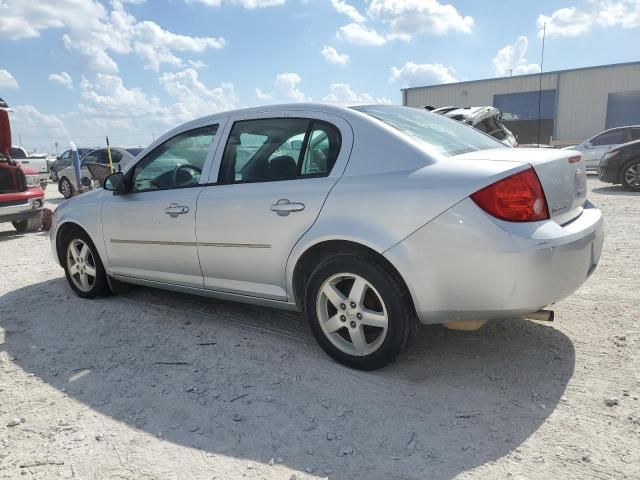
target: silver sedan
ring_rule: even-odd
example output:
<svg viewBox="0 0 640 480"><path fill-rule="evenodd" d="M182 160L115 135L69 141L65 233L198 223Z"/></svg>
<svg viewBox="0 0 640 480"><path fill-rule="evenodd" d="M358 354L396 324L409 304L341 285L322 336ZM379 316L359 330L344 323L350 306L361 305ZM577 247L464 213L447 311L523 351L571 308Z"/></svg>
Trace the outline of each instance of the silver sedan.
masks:
<svg viewBox="0 0 640 480"><path fill-rule="evenodd" d="M298 104L247 109L210 116L182 125L159 138L121 171L108 177L103 188L64 202L54 213L51 240L54 257L64 269L70 286L81 297L92 298L136 284L304 312L320 346L336 360L354 368L375 369L392 362L413 338L420 324L442 323L455 328L471 328L493 318L545 318L541 309L568 296L582 285L598 264L604 236L601 212L586 199L585 165L576 152L544 149L513 149L466 125L422 110L396 106L369 106L345 107L316 104Z"/></svg>

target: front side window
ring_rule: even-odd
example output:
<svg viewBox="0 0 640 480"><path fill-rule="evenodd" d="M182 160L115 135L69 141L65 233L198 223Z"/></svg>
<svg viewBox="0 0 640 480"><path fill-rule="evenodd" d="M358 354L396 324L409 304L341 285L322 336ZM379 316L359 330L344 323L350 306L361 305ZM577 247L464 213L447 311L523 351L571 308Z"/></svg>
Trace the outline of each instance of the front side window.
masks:
<svg viewBox="0 0 640 480"><path fill-rule="evenodd" d="M81 161L81 166L85 166L88 163L100 163L100 151L92 151L92 152L84 156Z"/></svg>
<svg viewBox="0 0 640 480"><path fill-rule="evenodd" d="M378 105L372 106L353 107L354 109L369 115L390 126L395 128L410 137L436 150L442 155L451 156L462 154L474 151L507 147L497 140L484 134L473 128L446 117L421 109L398 106L389 106Z"/></svg>
<svg viewBox="0 0 640 480"><path fill-rule="evenodd" d="M199 184L201 173L219 125L213 125L192 130L178 135L168 140L153 150L134 167L131 190L137 192L189 187Z"/></svg>
<svg viewBox="0 0 640 480"><path fill-rule="evenodd" d="M277 118L242 121L236 122L229 135L223 156L219 178L219 183L246 183L289 180L314 175L329 175L340 149L340 134L336 128L322 121L296 118Z"/></svg>

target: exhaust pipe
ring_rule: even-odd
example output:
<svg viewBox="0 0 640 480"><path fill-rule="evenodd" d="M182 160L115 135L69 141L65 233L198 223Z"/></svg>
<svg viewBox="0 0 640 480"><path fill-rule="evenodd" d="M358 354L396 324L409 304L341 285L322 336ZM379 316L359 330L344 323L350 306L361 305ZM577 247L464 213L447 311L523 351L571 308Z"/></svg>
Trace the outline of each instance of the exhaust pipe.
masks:
<svg viewBox="0 0 640 480"><path fill-rule="evenodd" d="M530 320L535 320L539 321L552 322L554 319L554 310L545 310L543 309L538 311L523 315L522 318Z"/></svg>

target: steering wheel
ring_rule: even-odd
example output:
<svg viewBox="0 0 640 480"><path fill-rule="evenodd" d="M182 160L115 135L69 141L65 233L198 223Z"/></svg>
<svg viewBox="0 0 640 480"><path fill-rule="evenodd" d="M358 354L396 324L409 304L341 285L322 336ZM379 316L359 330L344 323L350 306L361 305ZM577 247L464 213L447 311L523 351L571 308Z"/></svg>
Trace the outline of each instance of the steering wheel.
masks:
<svg viewBox="0 0 640 480"><path fill-rule="evenodd" d="M174 169L172 179L173 180L172 184L176 187L188 185L188 181L183 183L178 182L178 175L181 170L191 170L199 174L203 173L200 167L187 163L188 164L177 165ZM193 180L193 175L191 175L191 180Z"/></svg>

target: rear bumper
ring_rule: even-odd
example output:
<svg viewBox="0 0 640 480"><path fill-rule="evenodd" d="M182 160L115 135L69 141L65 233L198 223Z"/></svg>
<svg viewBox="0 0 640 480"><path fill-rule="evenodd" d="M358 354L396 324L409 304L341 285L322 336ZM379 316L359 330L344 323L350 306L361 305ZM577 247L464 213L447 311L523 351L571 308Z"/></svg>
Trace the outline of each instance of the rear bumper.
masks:
<svg viewBox="0 0 640 480"><path fill-rule="evenodd" d="M565 298L579 288L593 272L600 258L604 237L603 219L600 210L588 203L579 218L563 226L551 221L517 224L497 220L482 212L470 199L466 199L386 252L385 256L395 265L405 280L413 298L417 313L422 323L439 323L456 320L507 318L533 312Z"/></svg>
<svg viewBox="0 0 640 480"><path fill-rule="evenodd" d="M0 223L23 220L37 214L43 209L44 200L41 196L34 198L27 198L23 201L21 200L14 202L10 202L15 204L3 206L0 200Z"/></svg>

